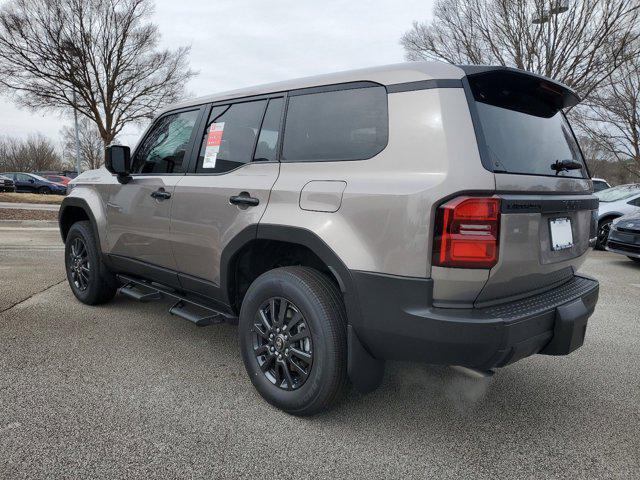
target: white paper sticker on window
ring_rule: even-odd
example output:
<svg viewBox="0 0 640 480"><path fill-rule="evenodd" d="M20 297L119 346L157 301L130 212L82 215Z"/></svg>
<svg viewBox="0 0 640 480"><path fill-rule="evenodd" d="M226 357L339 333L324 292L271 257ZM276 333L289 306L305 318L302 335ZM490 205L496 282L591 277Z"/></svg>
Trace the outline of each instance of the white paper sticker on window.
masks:
<svg viewBox="0 0 640 480"><path fill-rule="evenodd" d="M217 123L212 123L209 130L203 163L203 168L215 168L217 157L220 147L224 129L225 122L221 122Z"/></svg>

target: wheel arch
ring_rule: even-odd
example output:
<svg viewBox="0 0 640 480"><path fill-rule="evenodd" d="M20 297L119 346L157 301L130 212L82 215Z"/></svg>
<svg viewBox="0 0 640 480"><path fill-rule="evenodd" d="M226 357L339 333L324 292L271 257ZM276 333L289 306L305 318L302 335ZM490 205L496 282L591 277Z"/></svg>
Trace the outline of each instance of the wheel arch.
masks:
<svg viewBox="0 0 640 480"><path fill-rule="evenodd" d="M617 212L608 212L598 217L598 223L602 222L603 220L612 219L619 218L617 217L623 216L623 213Z"/></svg>
<svg viewBox="0 0 640 480"><path fill-rule="evenodd" d="M356 293L349 270L332 249L314 233L306 229L297 227L274 225L249 225L240 232L230 241L222 252L220 269L221 273L221 288L226 295L230 305L233 305L235 278L238 260L243 252L260 242L271 241L301 247L312 253L316 257L326 266L338 285L343 295L351 295Z"/></svg>
<svg viewBox="0 0 640 480"><path fill-rule="evenodd" d="M66 197L62 203L58 215L58 221L61 237L64 244L68 233L72 225L77 222L86 220L90 222L97 243L98 251L102 253L99 231L95 217L88 203L85 199L76 197Z"/></svg>

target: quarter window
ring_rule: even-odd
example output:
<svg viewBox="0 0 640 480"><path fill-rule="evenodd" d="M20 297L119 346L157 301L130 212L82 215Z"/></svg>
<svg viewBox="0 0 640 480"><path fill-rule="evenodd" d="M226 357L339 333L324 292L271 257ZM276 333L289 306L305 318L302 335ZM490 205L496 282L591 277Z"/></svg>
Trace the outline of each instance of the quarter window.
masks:
<svg viewBox="0 0 640 480"><path fill-rule="evenodd" d="M222 106L216 106L212 108L202 140L196 171L200 173L221 173L232 170L252 161L256 139L266 104L266 100L262 100Z"/></svg>
<svg viewBox="0 0 640 480"><path fill-rule="evenodd" d="M186 171L187 155L187 150L196 121L198 117L199 110L193 110L164 116L159 119L145 138L135 156L132 169L133 173L154 173L158 174L169 173L182 173Z"/></svg>
<svg viewBox="0 0 640 480"><path fill-rule="evenodd" d="M371 158L383 150L387 143L388 133L387 95L385 87L373 87L332 91L291 96L289 100L283 142L282 160L290 162L305 161L324 161L357 160Z"/></svg>

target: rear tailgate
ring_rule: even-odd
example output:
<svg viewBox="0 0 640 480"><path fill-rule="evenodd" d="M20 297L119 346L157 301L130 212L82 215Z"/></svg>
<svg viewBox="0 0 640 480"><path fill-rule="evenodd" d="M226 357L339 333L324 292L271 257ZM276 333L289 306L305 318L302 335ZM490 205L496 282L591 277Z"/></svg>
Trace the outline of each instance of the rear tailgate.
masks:
<svg viewBox="0 0 640 480"><path fill-rule="evenodd" d="M478 306L500 299L529 295L566 282L574 275L585 259L589 246L589 238L595 236L593 212L597 209L598 202L591 194L538 195L502 194L501 199L501 224L500 251L498 263L491 269L487 283L476 300ZM552 222L563 224L560 230L560 241L566 240L562 236L563 228L570 227L570 244L553 246L552 239Z"/></svg>
<svg viewBox="0 0 640 480"><path fill-rule="evenodd" d="M574 106L580 99L565 86L541 77L510 69L473 68L468 76L468 98L484 166L495 173L496 193L501 199L501 212L498 262L490 271L488 280L475 301L480 306L503 300L531 295L568 281L582 264L595 230L594 215L599 201L591 192L592 188L580 149L562 108Z"/></svg>

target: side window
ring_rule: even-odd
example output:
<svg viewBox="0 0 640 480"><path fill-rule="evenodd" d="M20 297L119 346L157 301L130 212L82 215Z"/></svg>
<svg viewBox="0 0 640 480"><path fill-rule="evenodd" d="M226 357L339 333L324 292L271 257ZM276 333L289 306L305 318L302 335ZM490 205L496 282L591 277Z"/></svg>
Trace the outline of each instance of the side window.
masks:
<svg viewBox="0 0 640 480"><path fill-rule="evenodd" d="M200 173L221 173L232 170L251 161L256 139L266 104L266 100L240 103L224 106L213 107L203 135L196 171Z"/></svg>
<svg viewBox="0 0 640 480"><path fill-rule="evenodd" d="M282 161L296 162L301 161L324 161L357 160L371 158L383 150L387 143L388 133L387 95L385 87L370 87L296 95L289 97L283 142Z"/></svg>
<svg viewBox="0 0 640 480"><path fill-rule="evenodd" d="M28 175L20 173L19 173L14 176L16 176L16 180L22 182L28 182L33 179Z"/></svg>
<svg viewBox="0 0 640 480"><path fill-rule="evenodd" d="M263 121L254 156L254 160L263 161L275 161L277 158L277 150L281 117L283 104L283 98L270 99Z"/></svg>
<svg viewBox="0 0 640 480"><path fill-rule="evenodd" d="M187 148L200 110L193 110L164 116L157 121L138 149L133 160L132 173L154 173L158 174L169 173L182 173L186 170L187 157Z"/></svg>

